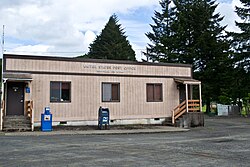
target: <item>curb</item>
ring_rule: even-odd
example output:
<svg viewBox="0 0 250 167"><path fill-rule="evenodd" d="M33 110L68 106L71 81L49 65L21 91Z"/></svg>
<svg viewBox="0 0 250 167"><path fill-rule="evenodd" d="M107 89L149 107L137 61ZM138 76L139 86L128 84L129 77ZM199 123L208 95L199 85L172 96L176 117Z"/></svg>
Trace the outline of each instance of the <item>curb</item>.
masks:
<svg viewBox="0 0 250 167"><path fill-rule="evenodd" d="M169 127L167 128L149 129L145 129L127 130L88 130L78 131L74 130L70 131L59 131L43 132L39 131L29 132L7 132L3 133L3 135L8 136L46 136L65 135L113 135L132 134L141 134L160 133L165 133L182 132L186 132L190 130L190 129L177 128L173 127ZM0 134L1 136L1 132Z"/></svg>

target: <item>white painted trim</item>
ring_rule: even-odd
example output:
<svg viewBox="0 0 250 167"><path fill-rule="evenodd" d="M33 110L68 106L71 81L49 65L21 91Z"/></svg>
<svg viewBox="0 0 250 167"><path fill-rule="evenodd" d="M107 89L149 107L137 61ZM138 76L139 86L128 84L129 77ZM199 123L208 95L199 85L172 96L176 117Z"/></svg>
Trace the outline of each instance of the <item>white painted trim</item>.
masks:
<svg viewBox="0 0 250 167"><path fill-rule="evenodd" d="M188 84L185 84L186 96L186 112L188 112Z"/></svg>
<svg viewBox="0 0 250 167"><path fill-rule="evenodd" d="M33 79L30 79L26 78L28 79L22 78L3 78L3 80L8 81L33 81Z"/></svg>
<svg viewBox="0 0 250 167"><path fill-rule="evenodd" d="M200 81L196 82L198 81L184 81L183 84L196 85L201 84L201 82Z"/></svg>
<svg viewBox="0 0 250 167"><path fill-rule="evenodd" d="M202 99L201 88L201 84L199 84L199 93L200 107L200 112L202 112Z"/></svg>

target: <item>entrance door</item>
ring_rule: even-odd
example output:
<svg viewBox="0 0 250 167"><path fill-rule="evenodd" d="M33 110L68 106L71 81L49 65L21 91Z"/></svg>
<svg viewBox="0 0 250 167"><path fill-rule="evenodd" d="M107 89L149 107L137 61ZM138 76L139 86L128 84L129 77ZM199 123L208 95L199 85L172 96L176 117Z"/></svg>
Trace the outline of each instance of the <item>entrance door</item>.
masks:
<svg viewBox="0 0 250 167"><path fill-rule="evenodd" d="M185 85L184 84L180 84L179 87L179 99L180 97L179 102L181 103L186 100L186 96Z"/></svg>
<svg viewBox="0 0 250 167"><path fill-rule="evenodd" d="M20 82L8 82L7 85L7 110L6 115L24 115L24 83Z"/></svg>

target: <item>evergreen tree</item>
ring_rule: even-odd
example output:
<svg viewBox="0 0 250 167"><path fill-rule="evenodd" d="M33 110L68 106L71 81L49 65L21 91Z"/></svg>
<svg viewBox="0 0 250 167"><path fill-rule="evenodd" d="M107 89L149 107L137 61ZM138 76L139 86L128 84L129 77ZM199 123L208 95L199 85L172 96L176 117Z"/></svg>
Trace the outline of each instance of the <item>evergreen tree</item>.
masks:
<svg viewBox="0 0 250 167"><path fill-rule="evenodd" d="M240 0L242 4L243 7L236 7L235 11L237 14L241 19L241 21L237 22L236 21L236 26L242 31L238 33L231 33L233 37L232 44L232 48L233 52L232 56L233 64L234 69L232 74L233 76L233 81L231 84L232 89L230 93L232 94L232 100L236 103L241 103L239 100L243 98L248 96L248 94L250 91L250 84L249 86L250 78L250 1L248 0Z"/></svg>
<svg viewBox="0 0 250 167"><path fill-rule="evenodd" d="M242 21L240 22L236 22L236 26L242 31L239 33L234 33L235 50L236 52L235 57L234 57L236 61L238 67L240 67L244 68L249 71L250 59L250 1L248 0L240 0L243 6L244 7L237 7L236 5L236 11L237 15L241 18Z"/></svg>
<svg viewBox="0 0 250 167"><path fill-rule="evenodd" d="M173 0L173 7L169 7L169 0L160 1L161 3L163 13L155 12L155 17L153 18L155 25L151 25L154 35L149 36L150 33L146 34L152 42L153 44L148 46L149 56L151 59L155 59L152 55L161 53L162 58L157 61L167 60L167 62L184 63L192 64L195 78L202 81L203 97L209 107L210 105L210 101L214 100L219 101L218 97L222 94L224 89L228 89L226 83L223 77L228 77L223 73L230 64L228 64L228 55L227 51L229 46L228 42L223 34L225 27L220 26L220 21L224 18L215 12L216 6L215 1L209 0ZM168 25L164 22L159 22L166 17L166 20L171 20ZM156 45L162 45L163 42L165 44L161 51ZM169 33L167 32L165 27L168 27ZM208 112L211 109L207 106ZM166 10L169 14L165 14ZM164 32L157 32L159 31L166 31ZM158 50L156 52L152 49ZM173 58L172 57L173 52L174 54ZM170 56L172 59L169 60Z"/></svg>
<svg viewBox="0 0 250 167"><path fill-rule="evenodd" d="M100 35L97 36L95 40L91 45L90 43L90 50L88 54L87 55L88 58L103 59L126 60L136 61L135 55L135 53L125 35L125 31L121 28L121 24L118 24L118 19L116 15L112 15L109 19L108 23L105 26Z"/></svg>
<svg viewBox="0 0 250 167"><path fill-rule="evenodd" d="M152 18L155 24L156 25L150 25L153 31L154 32L150 32L146 33L146 35L152 43L153 44L147 44L149 45L147 48L147 53L146 53L152 61L169 62L175 62L176 60L176 56L177 52L175 52L173 44L174 45L175 43L173 42L174 38L174 30L172 29L172 25L176 17L175 14L175 8L171 8L170 5L171 1L169 0L164 0L160 1L160 3L162 10L161 12L155 11L154 15L156 16Z"/></svg>

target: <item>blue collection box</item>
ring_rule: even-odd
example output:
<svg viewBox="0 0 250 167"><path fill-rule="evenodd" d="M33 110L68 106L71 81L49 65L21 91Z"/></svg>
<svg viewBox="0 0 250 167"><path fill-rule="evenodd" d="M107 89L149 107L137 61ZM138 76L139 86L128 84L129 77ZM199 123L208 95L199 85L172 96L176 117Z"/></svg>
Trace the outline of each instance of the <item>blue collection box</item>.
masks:
<svg viewBox="0 0 250 167"><path fill-rule="evenodd" d="M41 131L52 131L52 115L50 111L50 108L49 107L45 107L45 112L41 114Z"/></svg>
<svg viewBox="0 0 250 167"><path fill-rule="evenodd" d="M103 127L104 125L105 129L107 129L109 125L110 116L109 114L109 110L108 108L104 108L100 107L98 113L98 127L100 130L104 128Z"/></svg>

